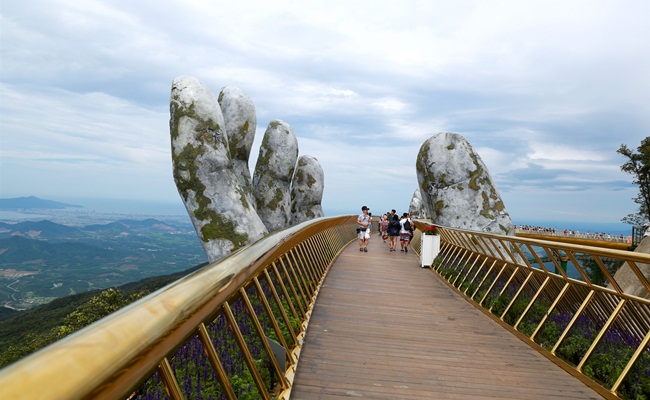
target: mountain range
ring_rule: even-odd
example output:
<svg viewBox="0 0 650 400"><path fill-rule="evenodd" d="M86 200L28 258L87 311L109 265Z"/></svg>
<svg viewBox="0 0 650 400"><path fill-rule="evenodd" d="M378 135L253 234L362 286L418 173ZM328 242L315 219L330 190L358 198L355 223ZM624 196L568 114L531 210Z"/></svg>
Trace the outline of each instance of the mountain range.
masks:
<svg viewBox="0 0 650 400"><path fill-rule="evenodd" d="M144 220L125 219L103 224L95 224L84 226L67 226L47 220L12 223L0 223L0 306L22 310L46 303L60 297L92 290L117 286L145 278L178 272L206 261L204 252L191 223L187 221L172 223L149 218Z"/></svg>
<svg viewBox="0 0 650 400"><path fill-rule="evenodd" d="M63 203L39 198L34 196L27 196L29 197L5 198L0 198L0 209L5 210L35 209L54 209L77 208L83 208L83 206Z"/></svg>

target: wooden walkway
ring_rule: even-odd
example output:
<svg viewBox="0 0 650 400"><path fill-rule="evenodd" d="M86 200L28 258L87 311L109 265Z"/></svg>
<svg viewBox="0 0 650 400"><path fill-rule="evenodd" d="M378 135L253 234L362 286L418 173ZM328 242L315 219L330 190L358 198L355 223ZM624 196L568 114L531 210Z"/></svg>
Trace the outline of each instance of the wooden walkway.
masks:
<svg viewBox="0 0 650 400"><path fill-rule="evenodd" d="M381 239L373 234L368 253L359 253L357 240L345 249L330 270L320 291L308 328L291 394L291 399L475 399L598 399L602 397L508 332L458 295L429 270L420 268L418 256L413 253L391 252Z"/></svg>

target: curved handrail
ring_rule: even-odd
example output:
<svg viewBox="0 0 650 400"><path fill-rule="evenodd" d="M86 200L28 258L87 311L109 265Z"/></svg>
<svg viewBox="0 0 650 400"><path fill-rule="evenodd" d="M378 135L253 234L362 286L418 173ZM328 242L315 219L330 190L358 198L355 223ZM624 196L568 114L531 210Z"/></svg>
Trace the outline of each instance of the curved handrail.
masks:
<svg viewBox="0 0 650 400"><path fill-rule="evenodd" d="M312 220L269 235L229 256L187 276L63 339L5 368L0 371L0 399L43 399L122 398L127 396L153 372L157 369L162 376L167 391L172 398L182 398L173 377L169 377L168 356L190 337L203 334L205 326L216 314L228 308L228 300L241 294L241 288L256 284L258 277L275 273L305 297L306 303L313 302L318 290L313 281L322 282L328 267L344 246L357 236L354 232L355 216L345 216ZM229 393L227 382L219 381L230 399L235 393ZM290 382L282 379L285 390L290 390ZM309 319L309 312L301 313L304 322ZM291 370L298 358L290 356ZM278 273L280 261L286 274ZM213 350L207 345L205 352ZM293 350L301 345L299 340Z"/></svg>
<svg viewBox="0 0 650 400"><path fill-rule="evenodd" d="M635 252L514 236L500 235L439 226L424 220L417 220L413 248L420 254L422 243L419 239L423 231L434 225L441 238L440 251L431 268L453 288L489 316L544 355L606 397L617 398L624 385L633 386L632 368L650 369L650 300L626 292L606 266L617 264L629 268L646 291L650 293L650 284L638 266L650 266L650 255ZM612 350L619 352L612 358L623 364L614 368L616 375L598 376L591 369L590 360ZM563 352L564 344L585 327L588 333L586 339L588 346L569 356ZM568 271L571 266L574 276ZM602 282L593 282L597 278Z"/></svg>

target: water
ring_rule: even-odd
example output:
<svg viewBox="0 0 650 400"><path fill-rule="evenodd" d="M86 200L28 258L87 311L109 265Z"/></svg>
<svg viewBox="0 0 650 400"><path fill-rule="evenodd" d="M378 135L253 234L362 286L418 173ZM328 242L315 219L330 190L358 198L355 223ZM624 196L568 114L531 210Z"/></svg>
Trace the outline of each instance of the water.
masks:
<svg viewBox="0 0 650 400"><path fill-rule="evenodd" d="M632 233L632 225L616 222L601 222L567 221L559 222L557 221L539 221L523 220L519 221L512 221L516 226L525 225L546 228L552 228L557 231L570 230L576 231L580 233L600 233L611 234L617 236L621 235L626 236L630 236Z"/></svg>
<svg viewBox="0 0 650 400"><path fill-rule="evenodd" d="M0 210L0 222L17 222L27 220L39 220L48 219L54 221L73 221L78 224L85 219L96 220L114 220L137 216L145 217L162 216L170 216L188 218L187 212L180 198L175 202L158 202L139 200L133 200L77 198L61 199L57 198L56 201L79 205L84 208L71 208L55 210L48 210L32 209L19 211L13 210ZM582 233L602 233L627 236L632 234L632 225L609 221L605 222L595 221L547 221L522 219L513 221L514 225L527 225L548 228L553 228L558 231L573 230ZM328 217L342 215L356 215L357 212L351 209L327 208L323 210Z"/></svg>

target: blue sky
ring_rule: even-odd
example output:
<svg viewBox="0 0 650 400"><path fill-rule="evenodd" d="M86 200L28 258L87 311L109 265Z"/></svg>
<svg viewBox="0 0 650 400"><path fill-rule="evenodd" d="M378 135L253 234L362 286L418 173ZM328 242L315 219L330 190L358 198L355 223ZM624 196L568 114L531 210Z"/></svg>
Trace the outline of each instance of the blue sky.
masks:
<svg viewBox="0 0 650 400"><path fill-rule="evenodd" d="M437 132L450 131L463 135L484 160L514 221L543 220L615 222L637 208L631 199L638 193L631 176L619 171L624 159L615 152L623 142L634 149L650 131L650 1L628 1L320 1L94 1L35 0L31 1L3 1L0 10L0 197L35 196L84 204L84 199L107 198L182 204L172 179L169 130L169 98L172 78L189 74L206 82L217 94L224 85L238 86L252 98L257 110L257 135L249 166L254 170L259 144L269 121L280 118L291 125L298 138L300 153L318 158L325 172L324 208L327 214L356 213L364 203L375 212L407 208L416 186L415 159L422 143Z"/></svg>

